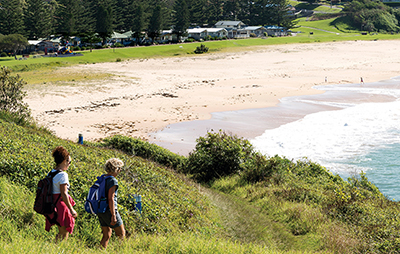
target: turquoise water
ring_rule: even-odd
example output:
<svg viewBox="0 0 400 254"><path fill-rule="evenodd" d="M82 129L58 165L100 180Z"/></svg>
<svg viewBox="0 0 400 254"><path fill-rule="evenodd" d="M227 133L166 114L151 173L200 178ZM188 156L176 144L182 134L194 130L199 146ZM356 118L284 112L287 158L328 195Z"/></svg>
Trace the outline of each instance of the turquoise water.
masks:
<svg viewBox="0 0 400 254"><path fill-rule="evenodd" d="M389 198L398 201L400 200L400 144L393 144L386 147L374 150L364 156L360 159L359 166L366 169L365 173L369 180L375 184L380 190L383 193Z"/></svg>
<svg viewBox="0 0 400 254"><path fill-rule="evenodd" d="M321 96L310 97L286 98L285 100L328 106L335 109L326 110L309 114L298 120L282 125L277 128L268 129L261 135L251 141L256 148L263 153L271 156L276 154L293 159L302 159L307 158L324 166L332 172L338 174L346 179L350 176L365 172L369 180L377 186L384 195L391 199L400 200L400 82L397 78L388 81L365 85L350 85L330 86L319 88L328 91L321 100Z"/></svg>
<svg viewBox="0 0 400 254"><path fill-rule="evenodd" d="M318 163L346 179L350 176L365 172L369 180L377 186L385 196L391 199L400 200L400 134L400 77L386 81L364 84L348 84L321 86L317 88L326 91L324 94L283 98L278 106L269 108L213 113L212 119L174 124L153 135L158 144L174 152L186 155L194 148L198 137L203 136L212 129L217 130L221 129L250 140L256 149L262 153L271 156L278 155L297 160L308 159Z"/></svg>

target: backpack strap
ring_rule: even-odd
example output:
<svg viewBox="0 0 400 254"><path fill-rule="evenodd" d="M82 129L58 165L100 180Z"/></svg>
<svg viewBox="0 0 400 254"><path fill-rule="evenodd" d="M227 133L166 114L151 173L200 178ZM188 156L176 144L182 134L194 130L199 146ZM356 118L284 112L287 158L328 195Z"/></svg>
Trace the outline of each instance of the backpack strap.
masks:
<svg viewBox="0 0 400 254"><path fill-rule="evenodd" d="M59 213L55 212L54 213L53 219L52 217L51 219L49 215L45 215L45 216L51 224L55 224L59 226L61 225L57 222L58 214ZM48 177L51 177L51 181L53 181L54 176L61 172L60 170L57 170L53 172L51 170L48 174ZM62 194L60 194L57 199L55 203L54 204L55 207L56 205L60 199L61 195ZM52 187L51 185L51 189L52 191Z"/></svg>

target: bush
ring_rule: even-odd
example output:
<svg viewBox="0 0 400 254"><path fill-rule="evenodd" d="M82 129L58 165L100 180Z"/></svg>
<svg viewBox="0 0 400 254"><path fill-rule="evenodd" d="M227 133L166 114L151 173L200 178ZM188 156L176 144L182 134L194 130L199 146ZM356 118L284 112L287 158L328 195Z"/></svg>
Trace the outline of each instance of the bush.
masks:
<svg viewBox="0 0 400 254"><path fill-rule="evenodd" d="M253 154L253 148L249 141L228 134L221 131L218 133L213 133L209 132L206 137L201 137L197 140L197 144L194 151L190 153L185 168L185 172L192 175L193 178L202 182L208 182L213 180L219 178L236 173L243 169L246 159Z"/></svg>
<svg viewBox="0 0 400 254"><path fill-rule="evenodd" d="M1 52L0 57L7 57L8 56L7 53L3 52Z"/></svg>
<svg viewBox="0 0 400 254"><path fill-rule="evenodd" d="M114 44L113 43L113 47L126 47L124 45L118 42Z"/></svg>
<svg viewBox="0 0 400 254"><path fill-rule="evenodd" d="M46 54L45 53L44 51L37 51L37 54L42 55Z"/></svg>
<svg viewBox="0 0 400 254"><path fill-rule="evenodd" d="M196 47L196 50L193 52L197 54L207 53L209 49L208 47L207 47L203 44L199 45L201 46Z"/></svg>
<svg viewBox="0 0 400 254"><path fill-rule="evenodd" d="M168 150L158 146L139 139L117 135L110 138L107 138L103 141L105 146L109 146L113 148L121 150L130 155L134 155L139 156L143 158L151 160L165 166L180 170L186 159L185 157L175 154Z"/></svg>
<svg viewBox="0 0 400 254"><path fill-rule="evenodd" d="M10 76L11 70L4 66L0 68L0 111L5 111L18 116L25 119L30 118L30 110L27 104L23 102L23 100L26 94L23 90L24 85L27 83L18 76L20 75L14 76Z"/></svg>
<svg viewBox="0 0 400 254"><path fill-rule="evenodd" d="M193 42L197 41L193 38L189 38L185 39L185 42Z"/></svg>

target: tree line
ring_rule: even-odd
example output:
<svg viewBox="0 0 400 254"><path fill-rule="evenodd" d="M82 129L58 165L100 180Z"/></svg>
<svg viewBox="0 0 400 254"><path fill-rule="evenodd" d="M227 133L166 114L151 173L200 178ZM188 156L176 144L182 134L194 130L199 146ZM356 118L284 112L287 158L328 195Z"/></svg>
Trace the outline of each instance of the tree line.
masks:
<svg viewBox="0 0 400 254"><path fill-rule="evenodd" d="M396 9L386 5L380 1L364 0L355 0L345 6L344 11L350 19L353 25L358 29L365 31L371 32L375 31L384 32L399 32L400 9Z"/></svg>
<svg viewBox="0 0 400 254"><path fill-rule="evenodd" d="M288 0L154 0L0 0L0 33L5 35L12 34L20 34L30 39L44 38L54 34L65 36L80 36L90 40L96 32L103 39L111 35L113 31L123 32L130 31L134 32L134 36L139 38L144 31L151 37L156 37L160 30L172 28L177 34L184 33L189 26L212 26L220 20L239 20L248 25L277 25L290 28L293 24L293 18L287 14L288 8Z"/></svg>

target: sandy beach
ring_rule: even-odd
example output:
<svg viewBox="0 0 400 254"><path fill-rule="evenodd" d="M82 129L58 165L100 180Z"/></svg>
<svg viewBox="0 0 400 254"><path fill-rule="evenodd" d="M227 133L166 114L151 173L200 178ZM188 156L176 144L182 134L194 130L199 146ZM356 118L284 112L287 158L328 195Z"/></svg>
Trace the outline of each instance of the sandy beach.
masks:
<svg viewBox="0 0 400 254"><path fill-rule="evenodd" d="M40 125L46 126L61 138L76 141L79 133L83 134L85 140L98 140L105 137L120 134L135 137L148 138L148 134L164 128L171 123L210 118L210 113L215 112L275 106L282 97L320 93L314 86L330 84L360 83L361 77L365 83L389 79L399 75L400 65L400 41L351 41L346 42L283 45L258 47L250 50L234 53L216 53L184 57L134 60L120 62L83 65L67 67L74 71L99 72L113 74L108 79L84 82L72 82L68 84L51 84L28 86L26 101L32 110L33 115Z"/></svg>

